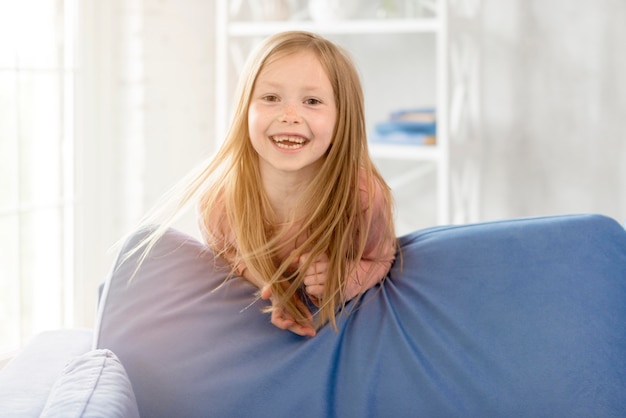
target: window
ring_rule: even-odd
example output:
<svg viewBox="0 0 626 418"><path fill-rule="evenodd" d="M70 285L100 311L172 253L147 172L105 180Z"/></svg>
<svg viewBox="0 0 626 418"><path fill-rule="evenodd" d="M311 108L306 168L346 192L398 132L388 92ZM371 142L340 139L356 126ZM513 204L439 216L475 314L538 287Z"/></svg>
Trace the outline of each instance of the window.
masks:
<svg viewBox="0 0 626 418"><path fill-rule="evenodd" d="M0 0L0 238L0 359L15 350L34 334L45 329L73 326L73 262L74 240L74 85L77 72L74 63L74 52L77 0Z"/></svg>

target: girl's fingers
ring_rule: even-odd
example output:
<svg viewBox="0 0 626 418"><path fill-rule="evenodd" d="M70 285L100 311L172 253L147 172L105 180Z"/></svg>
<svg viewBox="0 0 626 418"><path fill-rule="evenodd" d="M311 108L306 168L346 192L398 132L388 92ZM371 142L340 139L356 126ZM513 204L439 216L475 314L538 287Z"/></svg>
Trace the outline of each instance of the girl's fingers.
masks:
<svg viewBox="0 0 626 418"><path fill-rule="evenodd" d="M267 285L261 289L261 291L260 295L261 299L266 300L270 299L272 295L272 291L271 286Z"/></svg>
<svg viewBox="0 0 626 418"><path fill-rule="evenodd" d="M287 329L290 331L301 336L305 336L314 337L316 334L316 332L312 327L308 326L304 326L296 323L291 326Z"/></svg>
<svg viewBox="0 0 626 418"><path fill-rule="evenodd" d="M312 327L313 317L307 307L303 305L302 309L305 313L308 320L308 324L301 324L295 321L293 317L287 313L283 307L276 305L271 314L271 323L280 329L287 330L299 335L312 337L316 335L316 330Z"/></svg>
<svg viewBox="0 0 626 418"><path fill-rule="evenodd" d="M277 308L272 311L271 320L272 324L281 329L287 330L288 329L295 324L294 320L286 316L285 310L281 308Z"/></svg>
<svg viewBox="0 0 626 418"><path fill-rule="evenodd" d="M328 268L326 264L320 263L315 263L308 268L307 272L306 270L304 281L305 285L314 284L319 284L325 282Z"/></svg>
<svg viewBox="0 0 626 418"><path fill-rule="evenodd" d="M308 295L311 295L320 298L323 296L324 289L324 285L312 285L310 286L306 286L305 290Z"/></svg>
<svg viewBox="0 0 626 418"><path fill-rule="evenodd" d="M303 282L305 286L309 286L320 285L324 283L325 281L325 277L320 273L321 274L313 275L309 275L305 276Z"/></svg>

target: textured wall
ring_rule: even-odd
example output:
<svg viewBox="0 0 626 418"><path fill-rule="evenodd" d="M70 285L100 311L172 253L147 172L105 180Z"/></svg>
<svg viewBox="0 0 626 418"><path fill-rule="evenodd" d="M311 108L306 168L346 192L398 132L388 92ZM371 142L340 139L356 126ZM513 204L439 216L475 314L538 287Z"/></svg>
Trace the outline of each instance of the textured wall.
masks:
<svg viewBox="0 0 626 418"><path fill-rule="evenodd" d="M626 89L626 0L482 0L479 16L479 44L481 49L480 84L482 159L478 220L577 212L597 212L626 220ZM154 203L158 196L206 153L213 139L215 102L213 89L215 28L213 3L196 0L173 1L135 0L115 9L112 18L114 27L135 16L142 22L138 30L119 31L114 42L114 61L122 71L114 86L114 102L121 104L113 117L125 145L139 141L148 146L138 159L138 152L126 165L135 169L136 179L144 188L136 204L142 212ZM427 188L402 188L396 198L399 208L398 227L400 233L435 224L434 197ZM124 48L132 41L140 45L140 74L133 78L124 70L136 57L126 54ZM364 73L380 68L382 62L373 54L361 54L365 57L373 56L371 65L359 62ZM402 36L391 42L394 50L414 51L415 44L401 45ZM375 110L376 101L369 90L368 107ZM138 88L141 93L138 104L132 101ZM132 129L133 125L140 128L138 137ZM419 202L415 203L414 193L419 193ZM456 1L457 7L468 2Z"/></svg>
<svg viewBox="0 0 626 418"><path fill-rule="evenodd" d="M626 17L626 3L622 0L483 0L482 45L483 49L482 88L484 152L481 217L485 219L576 212L598 212L612 216L621 221L626 220Z"/></svg>
<svg viewBox="0 0 626 418"><path fill-rule="evenodd" d="M113 86L111 119L120 145L119 187L123 206L120 210L118 225L123 230L127 230L156 203L163 194L203 160L212 151L215 99L214 93L215 37L214 3L196 0L119 0L112 12L112 25ZM191 215L185 225L191 232L195 231L195 221Z"/></svg>

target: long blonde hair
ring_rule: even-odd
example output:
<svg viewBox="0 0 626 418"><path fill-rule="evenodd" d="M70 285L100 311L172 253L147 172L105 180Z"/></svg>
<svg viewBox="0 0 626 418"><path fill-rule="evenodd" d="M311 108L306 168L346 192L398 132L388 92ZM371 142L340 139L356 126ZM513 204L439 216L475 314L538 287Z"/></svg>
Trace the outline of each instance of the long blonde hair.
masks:
<svg viewBox="0 0 626 418"><path fill-rule="evenodd" d="M222 208L236 241L237 261L243 262L252 274L271 286L273 294L279 298L287 311L300 323L306 323L307 319L294 300L303 286L304 273L314 260L325 254L329 260L328 276L316 321L318 327L329 322L336 328L336 312L343 304L343 293L349 276L364 254L371 223L372 210L366 211L359 191L361 176L365 176L369 196L368 207L372 207L373 192L379 184L383 194L386 236L381 240L379 252L382 256L383 246L395 241L392 210L392 195L370 158L367 146L363 94L358 73L350 58L343 50L321 36L309 32L292 31L277 34L266 39L246 66L238 86L238 99L230 128L220 149L202 170L187 181L177 199L176 212L195 202L201 209L201 226L208 228L212 208ZM249 139L248 112L251 95L258 75L265 65L277 59L304 50L311 51L317 56L331 83L335 96L337 115L332 142L317 173L308 185L291 221L291 226L298 225L296 236L306 236L305 240L292 253L292 257L277 264L274 256L284 243L284 236L271 232L272 210L263 187L258 163L259 158ZM142 244L148 252L168 225L162 224ZM208 245L218 256L233 250L221 242L209 239ZM290 271L293 261L305 253L311 254L295 271ZM205 231L205 236L211 237L211 231Z"/></svg>

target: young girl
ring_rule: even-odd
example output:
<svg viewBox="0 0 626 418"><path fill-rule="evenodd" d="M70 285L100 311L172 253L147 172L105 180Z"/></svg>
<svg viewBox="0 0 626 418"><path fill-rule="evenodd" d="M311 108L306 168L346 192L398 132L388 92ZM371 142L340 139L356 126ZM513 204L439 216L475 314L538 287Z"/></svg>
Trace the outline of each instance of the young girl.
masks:
<svg viewBox="0 0 626 418"><path fill-rule="evenodd" d="M264 41L244 72L238 88L239 99L232 124L223 144L215 156L187 187L178 207L198 201L200 227L207 246L231 265L233 274L242 276L260 289L260 297L271 300L271 320L274 325L301 335L314 336L319 327L329 322L336 328L336 313L345 303L382 280L393 262L397 247L392 217L392 199L390 191L369 157L366 138L362 90L356 70L348 56L334 44L316 34L295 31L277 34ZM311 313L309 301L317 306L316 321ZM150 238L155 241L163 226Z"/></svg>

